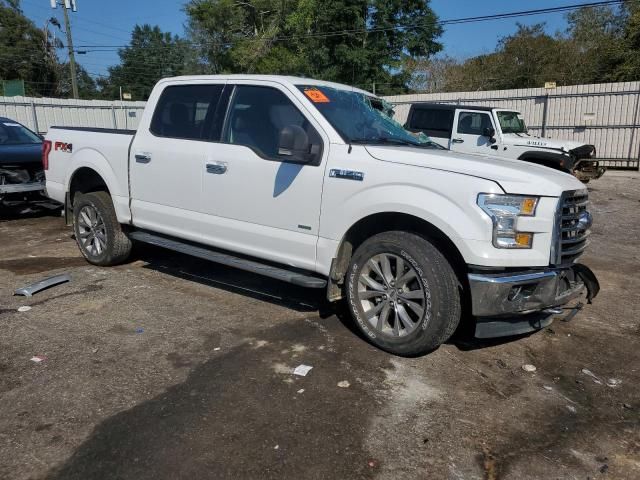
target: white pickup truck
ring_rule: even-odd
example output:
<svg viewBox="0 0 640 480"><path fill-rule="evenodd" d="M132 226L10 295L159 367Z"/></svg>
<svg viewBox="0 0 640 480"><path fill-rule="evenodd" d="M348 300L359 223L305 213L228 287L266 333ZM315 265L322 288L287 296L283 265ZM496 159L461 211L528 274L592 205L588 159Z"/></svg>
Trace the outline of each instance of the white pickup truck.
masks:
<svg viewBox="0 0 640 480"><path fill-rule="evenodd" d="M433 141L445 147L458 152L521 160L527 162L542 165L573 174L584 183L600 178L606 171L596 158L596 150L594 146L570 140L545 138L530 135L521 113L514 110L489 107L430 103L416 103L411 105L405 127L415 133L420 132L430 136Z"/></svg>
<svg viewBox="0 0 640 480"><path fill-rule="evenodd" d="M600 290L590 269L576 262L587 246L591 221L586 190L573 176L538 165L451 152L427 140L417 139L380 110L379 101L369 93L343 85L302 78L248 75L184 77L161 80L153 91L137 131L52 127L47 135L43 155L48 196L65 203L81 252L91 264L107 266L126 261L133 241L146 242L302 286L326 289L330 302L345 298L356 325L371 343L398 355L415 355L430 351L447 340L461 324L474 326L477 338L527 333L543 328L564 311L571 317Z"/></svg>

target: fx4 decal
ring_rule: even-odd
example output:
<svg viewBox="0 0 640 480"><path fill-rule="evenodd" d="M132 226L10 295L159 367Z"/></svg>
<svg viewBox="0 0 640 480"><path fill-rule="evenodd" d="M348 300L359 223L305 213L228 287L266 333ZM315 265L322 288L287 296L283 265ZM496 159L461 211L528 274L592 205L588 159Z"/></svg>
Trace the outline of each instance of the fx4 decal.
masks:
<svg viewBox="0 0 640 480"><path fill-rule="evenodd" d="M59 142L55 142L54 147L55 151L61 151L67 153L72 153L73 149L73 145L69 143Z"/></svg>

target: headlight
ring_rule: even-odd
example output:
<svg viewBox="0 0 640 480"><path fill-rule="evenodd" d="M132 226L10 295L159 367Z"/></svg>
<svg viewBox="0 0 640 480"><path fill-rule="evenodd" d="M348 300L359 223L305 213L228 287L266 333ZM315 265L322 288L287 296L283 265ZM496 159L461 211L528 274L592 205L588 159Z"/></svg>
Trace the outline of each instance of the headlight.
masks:
<svg viewBox="0 0 640 480"><path fill-rule="evenodd" d="M539 199L539 197L515 195L487 194L479 194L477 202L479 207L492 219L493 225L493 244L496 248L519 249L532 249L533 233L516 231L517 218L521 216L534 216Z"/></svg>

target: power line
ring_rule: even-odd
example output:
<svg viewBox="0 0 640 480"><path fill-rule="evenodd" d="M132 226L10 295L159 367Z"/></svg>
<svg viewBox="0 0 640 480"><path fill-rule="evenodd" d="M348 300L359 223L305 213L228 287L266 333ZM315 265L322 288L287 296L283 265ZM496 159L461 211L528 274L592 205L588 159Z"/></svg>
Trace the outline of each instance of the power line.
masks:
<svg viewBox="0 0 640 480"><path fill-rule="evenodd" d="M482 22L537 15L553 13L562 13L583 8L594 8L606 6L611 6L623 4L626 0L610 0L604 1L545 8L540 9L510 12L499 14L451 19L441 20L426 23L422 22L404 25L366 29L367 28L298 34L269 38L266 37L261 40L272 42L308 38L327 38L337 36L344 36L362 33L368 34L378 32L410 30L435 26L442 26ZM128 45L82 45L83 48L123 48ZM185 42L194 46L205 46L213 44L222 45L229 45L228 43L218 44L214 42L199 43L183 40Z"/></svg>

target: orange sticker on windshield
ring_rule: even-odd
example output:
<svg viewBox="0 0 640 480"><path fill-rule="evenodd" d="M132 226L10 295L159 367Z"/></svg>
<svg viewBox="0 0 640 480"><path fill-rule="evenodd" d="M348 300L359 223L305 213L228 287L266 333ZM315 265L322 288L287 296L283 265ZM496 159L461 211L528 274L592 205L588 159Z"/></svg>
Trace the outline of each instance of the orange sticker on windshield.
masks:
<svg viewBox="0 0 640 480"><path fill-rule="evenodd" d="M304 92L307 97L314 103L330 103L329 99L323 92L318 89L305 89Z"/></svg>

